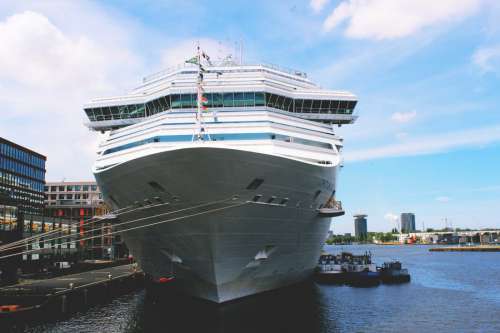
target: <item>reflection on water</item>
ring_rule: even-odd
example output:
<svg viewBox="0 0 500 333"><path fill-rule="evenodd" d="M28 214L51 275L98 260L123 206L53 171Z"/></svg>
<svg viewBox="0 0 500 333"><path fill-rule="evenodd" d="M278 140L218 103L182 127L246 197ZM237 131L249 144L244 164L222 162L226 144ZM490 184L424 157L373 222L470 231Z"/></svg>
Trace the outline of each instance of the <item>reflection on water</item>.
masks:
<svg viewBox="0 0 500 333"><path fill-rule="evenodd" d="M318 287L312 283L305 283L295 286L218 306L209 303L181 297L175 297L154 302L145 297L145 301L136 310L133 320L135 326L129 328L128 332L198 332L202 331L215 332L323 332L320 315L321 299L318 294Z"/></svg>
<svg viewBox="0 0 500 333"><path fill-rule="evenodd" d="M343 249L360 254L368 249L373 253L375 262L381 263L385 260L398 259L411 271L413 281L409 284L390 286L382 285L375 288L352 288L344 286L332 286L307 283L247 298L219 306L183 297L171 297L154 303L143 291L123 296L108 304L94 307L87 311L59 321L17 330L28 332L125 332L129 333L142 332L297 332L423 332L500 332L500 253L449 253L429 252L426 246L348 246ZM331 252L342 251L340 247L326 247Z"/></svg>

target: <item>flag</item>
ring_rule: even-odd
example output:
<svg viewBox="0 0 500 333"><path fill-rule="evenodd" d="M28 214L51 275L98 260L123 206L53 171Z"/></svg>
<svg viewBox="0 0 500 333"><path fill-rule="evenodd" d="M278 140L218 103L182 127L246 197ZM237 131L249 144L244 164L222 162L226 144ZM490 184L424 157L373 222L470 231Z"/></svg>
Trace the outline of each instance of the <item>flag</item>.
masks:
<svg viewBox="0 0 500 333"><path fill-rule="evenodd" d="M204 103L208 103L208 99L204 96L201 97L201 102Z"/></svg>
<svg viewBox="0 0 500 333"><path fill-rule="evenodd" d="M202 52L202 56L205 60L206 58L206 60L211 67L212 65L212 64L210 60L210 58L206 53Z"/></svg>
<svg viewBox="0 0 500 333"><path fill-rule="evenodd" d="M202 104L201 108L203 111L207 111L208 110L207 106L203 105Z"/></svg>
<svg viewBox="0 0 500 333"><path fill-rule="evenodd" d="M189 63L197 65L198 64L198 60L197 57L193 57L185 61L185 63Z"/></svg>

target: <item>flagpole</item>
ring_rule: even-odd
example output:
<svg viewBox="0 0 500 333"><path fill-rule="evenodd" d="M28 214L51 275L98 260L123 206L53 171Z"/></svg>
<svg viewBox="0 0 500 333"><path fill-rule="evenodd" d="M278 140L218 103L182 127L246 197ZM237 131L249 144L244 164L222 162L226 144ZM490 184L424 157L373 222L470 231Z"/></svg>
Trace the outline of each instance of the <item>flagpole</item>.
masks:
<svg viewBox="0 0 500 333"><path fill-rule="evenodd" d="M201 64L201 60L200 47L198 43L197 48L197 58L198 68L197 89L197 113L196 120L197 118L198 131L197 138L198 140L202 140L202 133L201 112L201 83L202 79Z"/></svg>
<svg viewBox="0 0 500 333"><path fill-rule="evenodd" d="M194 141L196 136L196 141L203 141L204 139L203 135L206 133L209 141L211 140L210 134L206 130L203 125L203 111L207 109L203 104L207 102L206 98L203 95L204 91L203 86L203 74L204 70L201 61L204 57L210 66L211 64L209 57L203 52L202 52L198 42L197 47L197 52L196 56L186 61L187 62L198 65L198 74L196 83L197 89L197 99L195 116L196 120L196 127L193 133L192 141Z"/></svg>

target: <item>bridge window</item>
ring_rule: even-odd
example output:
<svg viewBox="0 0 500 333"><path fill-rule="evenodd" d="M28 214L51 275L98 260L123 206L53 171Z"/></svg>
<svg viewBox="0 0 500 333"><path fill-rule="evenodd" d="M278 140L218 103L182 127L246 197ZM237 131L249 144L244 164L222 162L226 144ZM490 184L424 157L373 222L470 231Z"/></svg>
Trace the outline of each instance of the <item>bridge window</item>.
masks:
<svg viewBox="0 0 500 333"><path fill-rule="evenodd" d="M233 93L224 93L223 96L223 106L226 107L233 107L234 105L234 100Z"/></svg>
<svg viewBox="0 0 500 333"><path fill-rule="evenodd" d="M245 106L244 94L242 93L234 93L234 106L237 107L241 107Z"/></svg>
<svg viewBox="0 0 500 333"><path fill-rule="evenodd" d="M255 106L264 106L265 104L265 98L264 93L260 92L256 92L255 95Z"/></svg>
<svg viewBox="0 0 500 333"><path fill-rule="evenodd" d="M307 113L352 114L357 102L353 101L326 100L296 99L270 93L258 92L232 92L228 93L207 93L204 95L207 99L206 107L242 107L265 106L290 112ZM90 121L98 121L120 119L139 118L162 112L171 109L195 109L197 106L197 98L196 94L171 94L173 95L163 96L143 104L133 104L117 106L90 108L84 109Z"/></svg>

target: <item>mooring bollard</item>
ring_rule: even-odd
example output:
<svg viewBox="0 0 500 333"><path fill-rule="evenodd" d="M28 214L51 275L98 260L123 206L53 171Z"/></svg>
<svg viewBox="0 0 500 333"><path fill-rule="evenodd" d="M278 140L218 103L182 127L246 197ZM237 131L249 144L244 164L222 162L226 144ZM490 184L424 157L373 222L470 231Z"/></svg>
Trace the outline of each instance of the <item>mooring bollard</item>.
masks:
<svg viewBox="0 0 500 333"><path fill-rule="evenodd" d="M88 290L86 289L85 288L83 292L84 300L84 305L86 306L88 303Z"/></svg>
<svg viewBox="0 0 500 333"><path fill-rule="evenodd" d="M62 313L66 313L67 309L67 300L66 295L62 295L61 298L61 311Z"/></svg>

